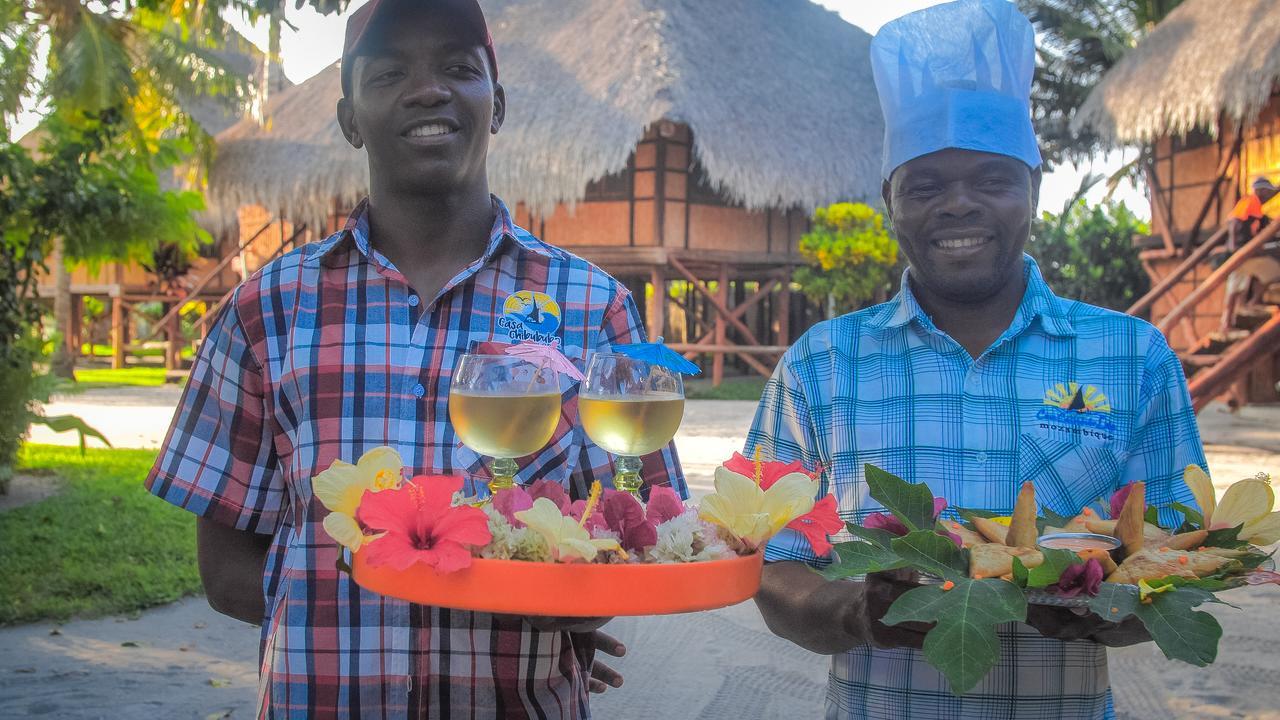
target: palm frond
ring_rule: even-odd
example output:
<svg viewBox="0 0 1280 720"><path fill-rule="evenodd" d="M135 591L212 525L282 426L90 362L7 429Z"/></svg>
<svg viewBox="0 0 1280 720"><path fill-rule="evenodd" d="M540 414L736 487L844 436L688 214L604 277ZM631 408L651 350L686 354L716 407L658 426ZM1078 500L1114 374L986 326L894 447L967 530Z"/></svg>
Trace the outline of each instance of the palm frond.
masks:
<svg viewBox="0 0 1280 720"><path fill-rule="evenodd" d="M135 93L136 85L132 76L131 59L122 41L120 23L112 18L94 13L82 7L76 21L67 35L54 34L51 46L49 64L51 92L61 109L72 112L96 113L123 105Z"/></svg>

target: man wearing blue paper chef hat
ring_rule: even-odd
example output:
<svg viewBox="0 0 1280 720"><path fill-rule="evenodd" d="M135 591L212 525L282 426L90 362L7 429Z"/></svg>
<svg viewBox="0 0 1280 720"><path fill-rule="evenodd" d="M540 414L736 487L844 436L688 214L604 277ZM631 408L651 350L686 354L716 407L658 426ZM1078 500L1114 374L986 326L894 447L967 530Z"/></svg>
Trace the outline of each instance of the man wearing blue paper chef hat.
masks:
<svg viewBox="0 0 1280 720"><path fill-rule="evenodd" d="M887 303L818 324L786 353L765 390L745 451L824 469L822 494L835 495L842 520L859 523L883 508L871 496L864 467L870 464L927 487L950 505L1009 515L1022 482L1033 482L1040 505L1067 516L1134 481L1146 481L1146 501L1173 522L1170 502L1194 503L1180 476L1188 464L1206 464L1181 365L1161 334L1145 321L1055 296L1024 249L1037 203L1042 170L1028 103L1034 63L1034 33L1028 21L1007 0L961 0L913 13L886 25L872 42L872 62L886 122L882 195L909 266L899 294ZM916 579L895 572L830 582L811 570L833 560L816 555L800 533L786 529L770 543L758 604L772 631L812 651L833 655L826 717L925 720L929 718L1112 718L1105 647L1146 641L1146 632L1133 618L1117 623L1042 605L1029 605L1025 621L998 625L999 646L961 643L955 634L935 633L924 643L925 626L880 623L888 608ZM999 659L986 676L943 675L927 662L948 655ZM999 612L995 598L973 606Z"/></svg>

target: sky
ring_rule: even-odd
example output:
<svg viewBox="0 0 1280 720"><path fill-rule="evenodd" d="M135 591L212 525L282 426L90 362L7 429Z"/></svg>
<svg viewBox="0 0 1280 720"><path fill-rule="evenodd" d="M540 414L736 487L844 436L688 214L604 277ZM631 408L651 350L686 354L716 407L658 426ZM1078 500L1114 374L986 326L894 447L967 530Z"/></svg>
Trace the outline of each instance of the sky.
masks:
<svg viewBox="0 0 1280 720"><path fill-rule="evenodd" d="M346 16L322 16L309 8L295 9L292 2L287 2L286 18L297 30L285 29L280 40L284 72L293 83L300 83L336 61L340 55ZM886 22L898 16L938 3L943 0L814 0L819 4L839 13L843 19L873 34ZM1109 174L1120 167L1125 160L1120 153L1114 153L1081 167L1061 166L1046 174L1042 184L1040 209L1057 213L1078 188L1083 177L1089 172ZM1116 199L1125 201L1138 215L1149 217L1149 206L1143 194L1126 184L1116 194ZM267 40L266 20L254 26L233 17L231 22L256 45L265 48ZM19 121L13 137L19 137L38 121L38 115L28 114ZM1100 201L1105 191L1100 183L1087 197L1091 203ZM348 12L364 4L365 0L353 0Z"/></svg>

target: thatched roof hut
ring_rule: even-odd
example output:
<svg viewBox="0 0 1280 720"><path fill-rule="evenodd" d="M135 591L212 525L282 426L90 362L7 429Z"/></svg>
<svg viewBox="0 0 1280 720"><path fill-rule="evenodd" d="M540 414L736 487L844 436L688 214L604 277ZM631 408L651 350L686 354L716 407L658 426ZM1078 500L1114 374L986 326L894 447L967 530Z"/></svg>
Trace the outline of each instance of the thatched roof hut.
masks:
<svg viewBox="0 0 1280 720"><path fill-rule="evenodd" d="M878 194L882 123L869 64L869 35L807 0L482 0L495 40L509 107L506 125L494 141L489 165L491 188L514 206L518 201L542 216L582 200L588 184L623 171L646 130L662 119L689 126L693 134L694 157L710 186L747 209L812 207L843 199L873 198ZM231 223L239 206L258 205L319 228L336 204L349 207L368 190L365 154L346 145L333 116L341 92L336 65L277 97L269 107L270 127L242 121L219 136L219 154L211 175L208 200Z"/></svg>
<svg viewBox="0 0 1280 720"><path fill-rule="evenodd" d="M1250 124L1267 105L1280 79L1280 6L1272 0L1185 0L1111 69L1091 93L1072 124L1078 128L1088 126L1106 140L1119 144L1150 142L1164 135L1184 135L1199 128L1217 136L1221 117Z"/></svg>

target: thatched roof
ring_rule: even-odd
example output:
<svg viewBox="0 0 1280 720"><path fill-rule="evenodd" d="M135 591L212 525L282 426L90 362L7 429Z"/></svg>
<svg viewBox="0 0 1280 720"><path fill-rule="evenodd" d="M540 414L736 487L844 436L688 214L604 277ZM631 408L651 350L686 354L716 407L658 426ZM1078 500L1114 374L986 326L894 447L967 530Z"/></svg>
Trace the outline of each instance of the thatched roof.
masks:
<svg viewBox="0 0 1280 720"><path fill-rule="evenodd" d="M266 61L266 55L237 31L233 31L226 44L210 53L224 64L230 73L249 80L256 88L260 82L263 65ZM218 99L206 97L184 98L179 100L182 107L205 132L214 137L242 119L243 114L228 108L226 103ZM284 74L278 61L269 64L268 97L294 86Z"/></svg>
<svg viewBox="0 0 1280 720"><path fill-rule="evenodd" d="M1251 122L1266 105L1280 79L1280 7L1275 0L1185 0L1112 68L1091 93L1072 124L1077 128L1092 127L1102 138L1119 144L1150 141L1163 135L1182 135L1197 127L1217 134L1220 113L1235 121Z"/></svg>
<svg viewBox="0 0 1280 720"><path fill-rule="evenodd" d="M661 118L687 123L693 130L697 156L711 182L731 198L753 208L800 206L807 209L837 200L876 197L883 127L869 63L869 35L807 0L482 0L496 44L501 77L509 98L506 125L493 142L489 166L491 188L510 203L523 201L538 212L580 200L589 182L622 170L646 128ZM228 217L242 204L259 204L297 220L318 221L326 216L334 198L347 207L368 191L365 155L347 146L334 120L334 107L341 93L336 65L278 97L270 107L271 128L242 122L221 135L208 197Z"/></svg>

